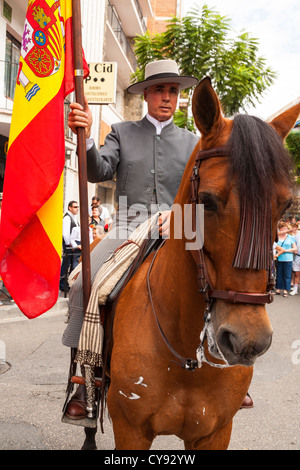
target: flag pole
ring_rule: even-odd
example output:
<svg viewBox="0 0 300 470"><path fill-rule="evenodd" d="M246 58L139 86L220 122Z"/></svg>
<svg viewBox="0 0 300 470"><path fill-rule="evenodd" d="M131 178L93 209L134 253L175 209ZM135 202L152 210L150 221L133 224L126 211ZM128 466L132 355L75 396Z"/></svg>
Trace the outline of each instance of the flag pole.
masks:
<svg viewBox="0 0 300 470"><path fill-rule="evenodd" d="M89 234L88 213L88 201L87 178L86 145L85 129L79 127L77 130L77 146L79 177L79 189L80 211L81 238L82 268L83 296L83 301L84 311L86 311L90 295L91 287L90 252ZM83 82L84 78L83 65L82 42L81 19L81 9L80 0L72 0L73 32L74 71L75 77L75 89L76 101L84 107L84 95Z"/></svg>

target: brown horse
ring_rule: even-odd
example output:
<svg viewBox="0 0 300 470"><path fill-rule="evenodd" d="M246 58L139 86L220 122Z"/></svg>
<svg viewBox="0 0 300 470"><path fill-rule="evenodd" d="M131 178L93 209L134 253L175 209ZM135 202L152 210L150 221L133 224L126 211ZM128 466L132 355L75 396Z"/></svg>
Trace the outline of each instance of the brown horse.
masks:
<svg viewBox="0 0 300 470"><path fill-rule="evenodd" d="M268 124L254 117L237 115L233 120L223 118L219 100L211 85L210 78L205 78L198 84L193 97L193 115L202 136L189 160L175 202L176 206L192 205L194 230L198 204L204 205L204 245L187 250L184 216L182 223L183 238L175 237L174 224L169 237L155 255L150 255L123 291L116 308L113 333L113 345L110 368L111 381L108 393L108 408L112 421L117 450L148 450L157 435L175 435L182 439L187 450L204 449L227 449L230 439L233 418L239 409L249 387L256 358L268 350L271 344L272 330L264 304L271 301L268 284L270 280L272 245L275 238L277 222L290 203L292 198L290 180L291 168L289 156L282 142L294 124L300 111L300 105L285 112Z"/></svg>

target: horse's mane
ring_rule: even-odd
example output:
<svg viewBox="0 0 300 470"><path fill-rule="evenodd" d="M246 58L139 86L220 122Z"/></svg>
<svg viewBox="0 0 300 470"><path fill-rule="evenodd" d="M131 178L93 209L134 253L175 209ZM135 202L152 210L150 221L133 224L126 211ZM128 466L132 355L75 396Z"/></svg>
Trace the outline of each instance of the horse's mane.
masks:
<svg viewBox="0 0 300 470"><path fill-rule="evenodd" d="M291 176L292 160L281 139L272 127L257 117L246 115L237 115L234 119L233 129L229 140L230 158L230 164L229 177L235 179L240 196L241 206L241 216L239 240L233 265L240 268L269 269L272 249L272 236L271 201L276 183L280 182L291 186Z"/></svg>
<svg viewBox="0 0 300 470"><path fill-rule="evenodd" d="M233 127L229 142L231 158L231 175L235 175L238 179L238 187L240 195L244 198L253 206L264 206L271 197L274 187L274 183L282 182L286 184L290 184L292 161L288 152L285 148L281 139L277 133L269 124L254 116L244 115L235 115Z"/></svg>

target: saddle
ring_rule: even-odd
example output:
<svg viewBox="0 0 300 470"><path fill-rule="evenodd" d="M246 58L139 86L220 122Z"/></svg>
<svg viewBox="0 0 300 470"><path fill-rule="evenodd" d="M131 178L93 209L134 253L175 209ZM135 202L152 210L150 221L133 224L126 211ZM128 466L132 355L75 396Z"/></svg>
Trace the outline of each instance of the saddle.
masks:
<svg viewBox="0 0 300 470"><path fill-rule="evenodd" d="M119 296L127 283L136 272L141 265L150 254L158 249L162 242L162 238L159 237L157 238L146 239L140 249L140 251L136 259L132 265L125 272L119 280L107 298L107 304L110 305L114 303L114 302Z"/></svg>
<svg viewBox="0 0 300 470"><path fill-rule="evenodd" d="M119 298L123 290L134 275L149 255L157 250L164 241L159 235L157 238L146 239L141 246L138 255L132 264L121 277L107 298L105 305L100 306L100 314L102 322L104 326L103 356L104 360L104 364L103 368L106 375L109 376L109 369L110 355L112 347L112 334L115 309Z"/></svg>
<svg viewBox="0 0 300 470"><path fill-rule="evenodd" d="M71 356L67 391L67 395L63 409L62 422L93 428L97 427L97 421L100 412L100 422L103 433L103 415L105 398L110 382L110 374L109 370L111 353L113 341L113 335L112 337L115 310L118 300L124 288L139 268L149 255L157 250L164 241L157 232L153 238L144 240L140 247L138 254L130 267L125 271L108 296L105 305L100 305L100 310L101 322L104 328L103 351L103 365L100 369L96 370L97 377L94 384L95 392L95 400L96 410L94 419L85 418L80 420L73 420L66 418L65 413L71 395L75 384L80 384L88 387L84 377L77 377L76 374L77 365L75 359L77 350L74 348L71 349Z"/></svg>

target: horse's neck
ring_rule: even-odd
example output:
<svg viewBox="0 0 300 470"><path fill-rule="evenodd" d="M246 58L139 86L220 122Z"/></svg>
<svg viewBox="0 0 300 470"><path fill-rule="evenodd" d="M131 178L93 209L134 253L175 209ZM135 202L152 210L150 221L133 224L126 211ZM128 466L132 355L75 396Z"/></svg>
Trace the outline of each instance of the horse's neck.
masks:
<svg viewBox="0 0 300 470"><path fill-rule="evenodd" d="M184 240L167 240L164 246L161 250L153 266L153 271L151 274L154 301L157 308L157 315L162 322L167 326L169 334L172 329L173 337L177 334L183 338L184 335L189 338L194 331L202 328L203 320L204 303L202 297L198 292L197 279L197 273L195 263L190 253L185 248ZM197 332L197 342L199 338L199 334Z"/></svg>

